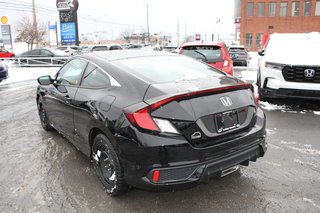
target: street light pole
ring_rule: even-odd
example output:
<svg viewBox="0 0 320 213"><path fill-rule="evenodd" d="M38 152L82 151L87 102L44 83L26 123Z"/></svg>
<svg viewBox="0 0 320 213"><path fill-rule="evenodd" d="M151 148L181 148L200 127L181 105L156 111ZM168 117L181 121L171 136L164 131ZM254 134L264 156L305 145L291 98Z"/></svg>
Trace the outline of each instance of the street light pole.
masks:
<svg viewBox="0 0 320 213"><path fill-rule="evenodd" d="M150 43L150 39L149 26L149 17L148 8L148 4L146 5L147 9L147 27L148 41L149 45Z"/></svg>

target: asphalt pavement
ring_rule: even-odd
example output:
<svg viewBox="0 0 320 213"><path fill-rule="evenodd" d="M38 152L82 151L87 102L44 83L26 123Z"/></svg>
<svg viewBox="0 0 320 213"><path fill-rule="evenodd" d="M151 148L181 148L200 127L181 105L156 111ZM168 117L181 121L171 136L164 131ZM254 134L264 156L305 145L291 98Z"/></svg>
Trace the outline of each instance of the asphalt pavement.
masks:
<svg viewBox="0 0 320 213"><path fill-rule="evenodd" d="M247 167L241 167L240 171L219 179L212 179L208 184L204 184L188 190L162 193L147 192L136 189L132 189L125 195L118 197L109 197L104 191L98 179L95 174L90 160L80 152L64 138L56 132L47 132L42 129L39 121L35 99L36 81L32 80L13 84L0 85L0 212L158 212L314 212L320 212L320 104L316 102L296 101L280 101L272 104L265 102L260 103L267 116L267 139L269 146L265 156L252 163Z"/></svg>

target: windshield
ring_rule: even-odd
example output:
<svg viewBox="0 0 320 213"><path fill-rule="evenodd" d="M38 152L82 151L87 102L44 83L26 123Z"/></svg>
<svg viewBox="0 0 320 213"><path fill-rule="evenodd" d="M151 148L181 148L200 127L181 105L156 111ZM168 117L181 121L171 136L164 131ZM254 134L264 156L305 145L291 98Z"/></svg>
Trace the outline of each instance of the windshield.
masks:
<svg viewBox="0 0 320 213"><path fill-rule="evenodd" d="M210 77L220 76L225 75L219 71L212 67L200 62L190 58L182 56L156 56L152 57L145 57L125 59L119 60L115 62L120 65L129 68L130 72L149 82L154 83L176 82L207 78Z"/></svg>
<svg viewBox="0 0 320 213"><path fill-rule="evenodd" d="M222 61L222 54L221 50L219 46L184 46L182 50L182 54L193 58L200 59L206 62L215 62Z"/></svg>

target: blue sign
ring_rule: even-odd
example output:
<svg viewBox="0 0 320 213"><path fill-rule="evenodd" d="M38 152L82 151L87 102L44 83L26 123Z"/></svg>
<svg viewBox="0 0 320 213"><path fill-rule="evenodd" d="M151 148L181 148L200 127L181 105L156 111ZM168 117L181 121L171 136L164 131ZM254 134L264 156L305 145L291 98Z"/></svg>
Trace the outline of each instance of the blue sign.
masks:
<svg viewBox="0 0 320 213"><path fill-rule="evenodd" d="M54 32L57 28L57 25L50 25L50 22L49 24L49 30L54 30Z"/></svg>
<svg viewBox="0 0 320 213"><path fill-rule="evenodd" d="M76 42L76 26L75 22L70 22L66 23L60 23L60 27L61 41L62 45L71 44L75 44Z"/></svg>

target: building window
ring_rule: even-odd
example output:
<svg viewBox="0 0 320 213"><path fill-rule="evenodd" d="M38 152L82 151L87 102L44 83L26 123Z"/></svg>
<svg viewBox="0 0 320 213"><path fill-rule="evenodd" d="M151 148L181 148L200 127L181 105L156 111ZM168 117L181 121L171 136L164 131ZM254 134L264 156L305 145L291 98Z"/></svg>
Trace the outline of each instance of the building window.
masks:
<svg viewBox="0 0 320 213"><path fill-rule="evenodd" d="M257 33L256 36L256 47L259 48L263 45L260 44L262 43L261 40L262 42L263 33Z"/></svg>
<svg viewBox="0 0 320 213"><path fill-rule="evenodd" d="M288 2L280 2L280 16L283 17L287 16L287 14Z"/></svg>
<svg viewBox="0 0 320 213"><path fill-rule="evenodd" d="M299 16L300 4L300 2L296 1L294 2L292 2L292 10L291 15L294 16Z"/></svg>
<svg viewBox="0 0 320 213"><path fill-rule="evenodd" d="M320 0L318 0L316 1L315 12L315 16L320 16Z"/></svg>
<svg viewBox="0 0 320 213"><path fill-rule="evenodd" d="M270 2L269 5L269 17L273 17L276 16L276 2Z"/></svg>
<svg viewBox="0 0 320 213"><path fill-rule="evenodd" d="M252 44L252 33L246 33L246 46L247 48L251 48Z"/></svg>
<svg viewBox="0 0 320 213"><path fill-rule="evenodd" d="M258 3L258 16L261 17L265 16L265 3L260 3L262 2Z"/></svg>
<svg viewBox="0 0 320 213"><path fill-rule="evenodd" d="M311 12L311 1L310 0L306 0L305 2L304 0L304 10L303 15L306 16L310 16Z"/></svg>
<svg viewBox="0 0 320 213"><path fill-rule="evenodd" d="M247 16L253 16L254 14L254 3L247 3Z"/></svg>

